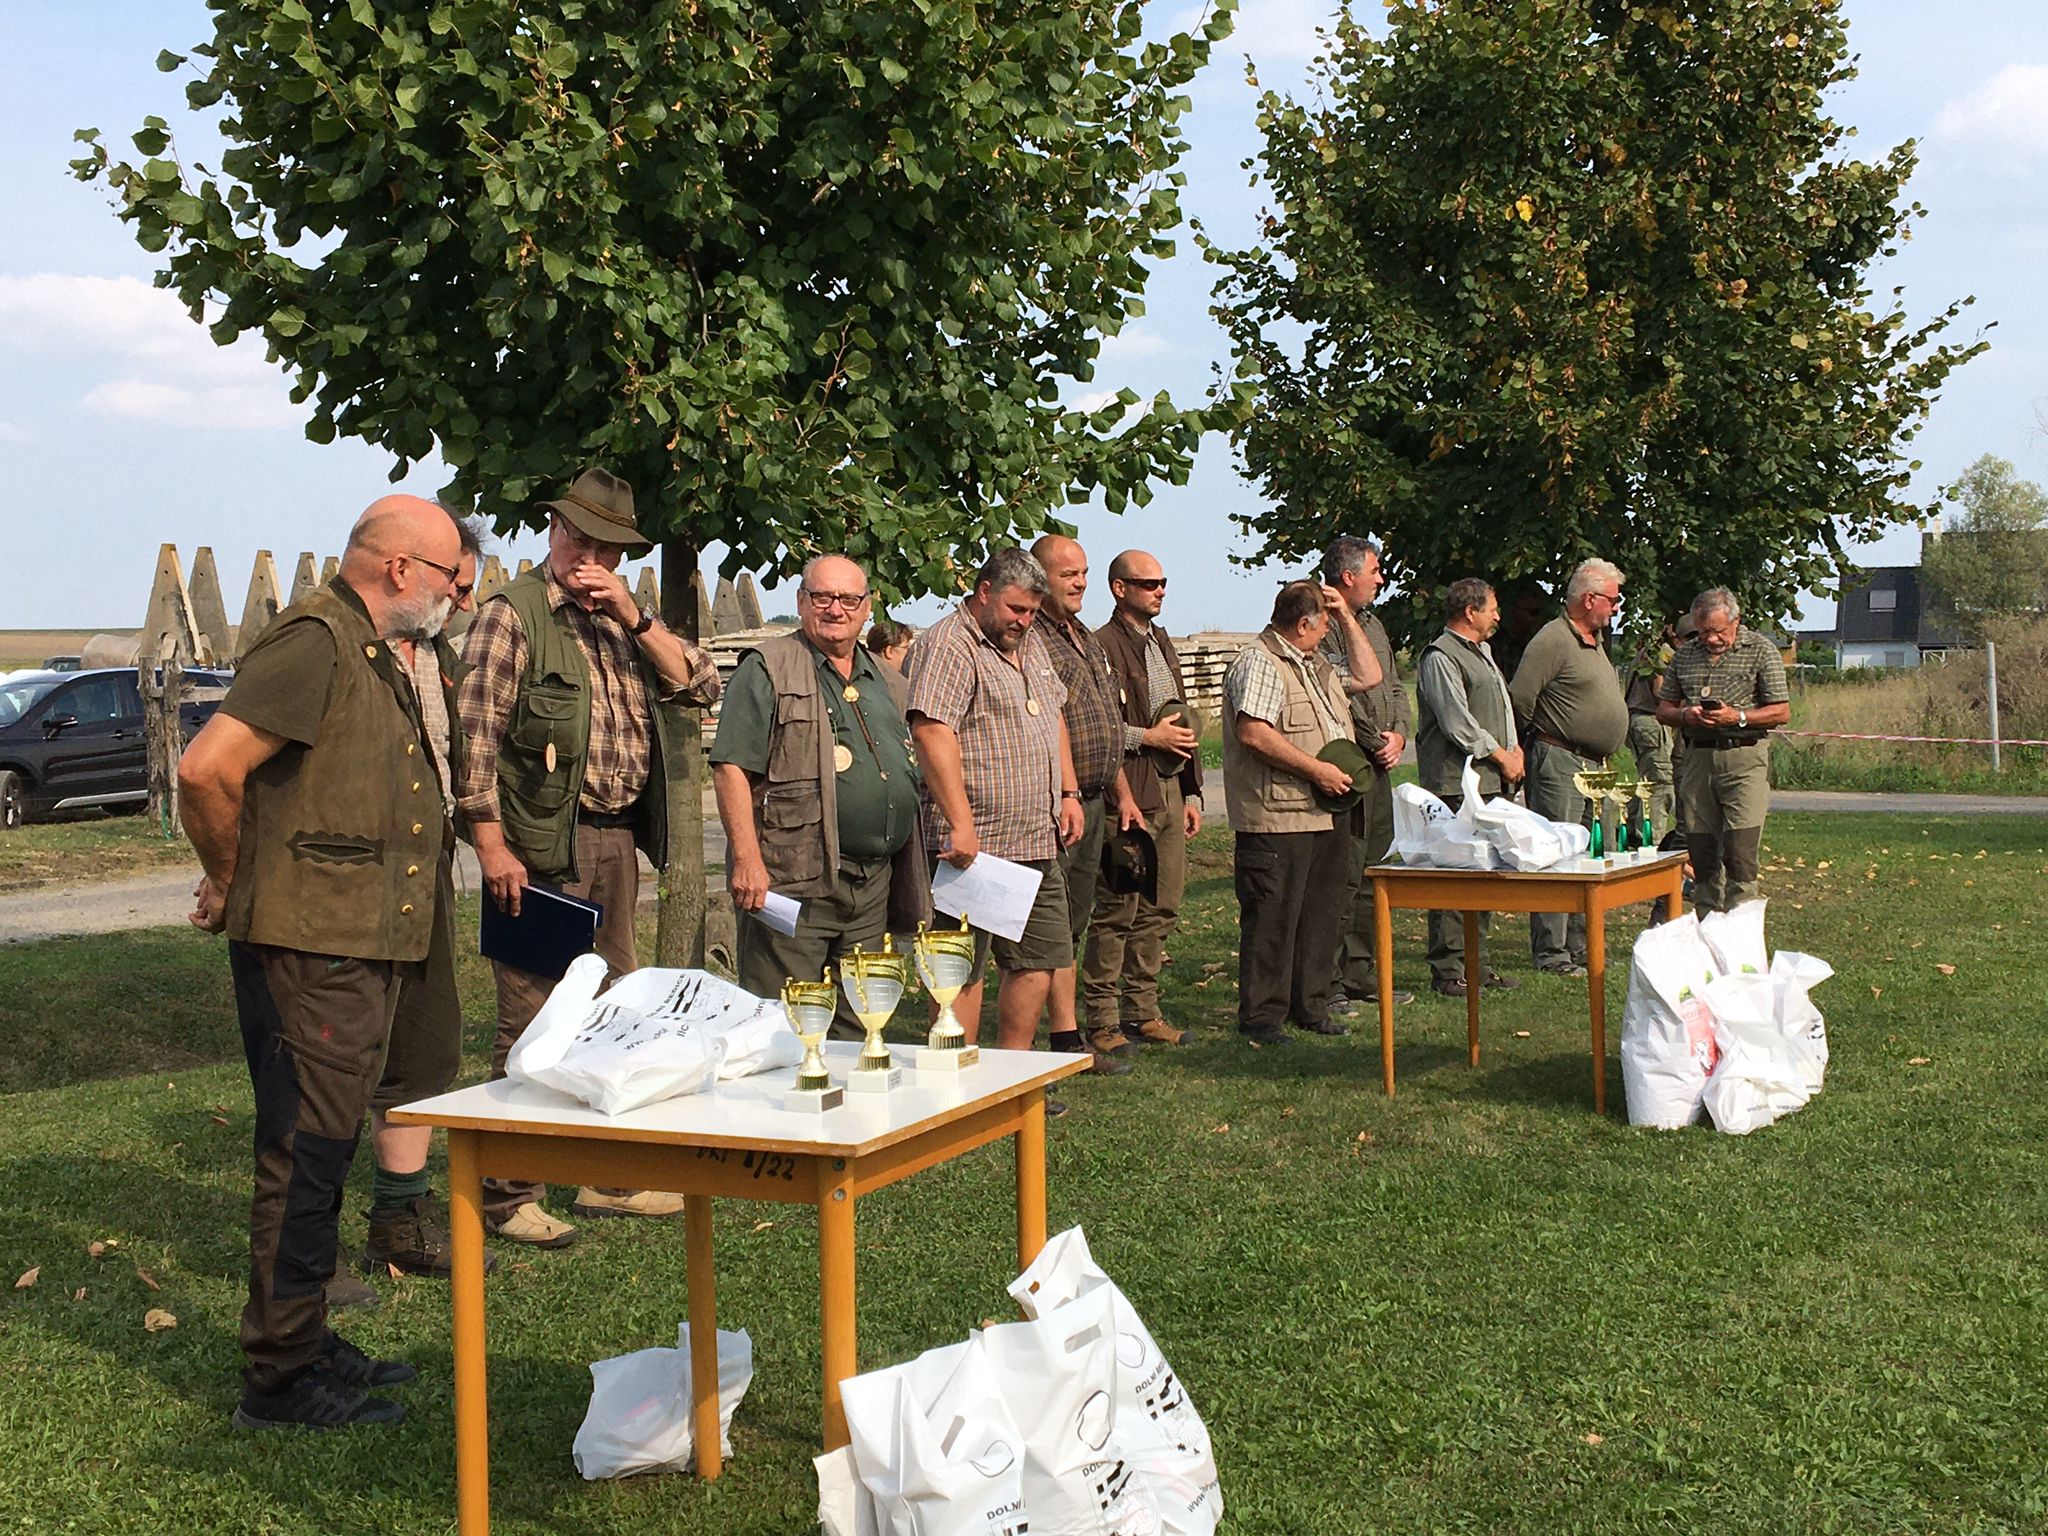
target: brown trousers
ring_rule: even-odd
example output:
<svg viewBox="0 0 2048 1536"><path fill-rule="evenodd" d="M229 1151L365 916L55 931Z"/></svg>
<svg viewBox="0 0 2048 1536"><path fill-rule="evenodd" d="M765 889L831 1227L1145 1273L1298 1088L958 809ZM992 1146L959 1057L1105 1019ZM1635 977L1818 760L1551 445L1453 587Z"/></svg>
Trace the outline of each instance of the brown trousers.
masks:
<svg viewBox="0 0 2048 1536"><path fill-rule="evenodd" d="M1163 967L1166 941L1176 924L1186 878L1186 828L1183 794L1177 779L1161 779L1164 802L1160 811L1145 818L1157 850L1157 900L1147 901L1140 893L1116 893L1104 888L1097 893L1081 971L1085 1028L1092 1034L1107 1035L1125 1025L1135 1026L1163 1018L1158 982Z"/></svg>
<svg viewBox="0 0 2048 1536"><path fill-rule="evenodd" d="M230 966L255 1108L253 1195L250 1210L250 1272L240 1331L245 1383L254 1393L275 1393L320 1358L326 1338L325 1284L335 1271L343 1188L383 1060L402 972L416 968L231 941Z"/></svg>
<svg viewBox="0 0 2048 1536"><path fill-rule="evenodd" d="M460 1067L462 1018L455 969L455 900L452 880L452 834L440 858L437 874L437 911L429 953L423 967L409 967L401 984L381 1077L371 1099L372 1109L381 1112L447 1091Z"/></svg>
<svg viewBox="0 0 2048 1536"><path fill-rule="evenodd" d="M639 881L637 854L630 828L623 827L595 828L579 823L575 832L575 880L561 883L564 892L602 905L603 911L593 946L608 965L607 983L637 968L634 927ZM492 1061L492 1079L503 1078L508 1053L542 1006L556 983L552 979L494 960L498 1013ZM484 1195L485 1216L491 1223L507 1220L524 1204L544 1200L546 1185L527 1181L486 1179Z"/></svg>

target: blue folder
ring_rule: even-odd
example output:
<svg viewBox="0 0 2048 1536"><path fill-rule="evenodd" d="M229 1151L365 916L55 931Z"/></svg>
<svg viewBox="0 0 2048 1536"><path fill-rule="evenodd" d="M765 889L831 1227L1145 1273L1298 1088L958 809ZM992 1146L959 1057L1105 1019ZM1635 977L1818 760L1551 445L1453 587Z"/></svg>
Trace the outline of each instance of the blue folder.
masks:
<svg viewBox="0 0 2048 1536"><path fill-rule="evenodd" d="M603 906L541 884L529 884L522 893L521 911L516 918L500 908L487 890L481 903L480 948L482 956L558 981L574 959L593 950L595 933L603 917Z"/></svg>

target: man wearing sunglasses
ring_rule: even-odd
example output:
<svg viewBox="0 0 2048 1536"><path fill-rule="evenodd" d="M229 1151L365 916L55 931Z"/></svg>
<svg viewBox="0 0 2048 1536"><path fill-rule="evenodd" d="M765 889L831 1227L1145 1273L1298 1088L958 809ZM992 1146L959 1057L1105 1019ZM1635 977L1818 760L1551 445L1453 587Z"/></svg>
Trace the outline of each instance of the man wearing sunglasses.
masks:
<svg viewBox="0 0 2048 1536"><path fill-rule="evenodd" d="M617 569L624 555L653 547L637 524L632 488L604 469L581 472L560 498L541 505L550 516L548 558L486 601L466 636L460 711L466 749L456 783L456 802L468 820L488 898L516 917L529 880L542 880L604 908L594 945L614 977L636 968L634 922L639 892L638 847L659 870L667 863L667 761L673 749L664 704L708 705L719 697L719 679L709 653L669 631L652 610L641 611ZM577 1230L546 1211L539 1183L490 1180L485 1191L485 1225L499 1237L546 1248L566 1246ZM553 988L549 978L494 961L499 1000L493 1076ZM574 1206L584 1216L671 1216L682 1210L680 1196L584 1188Z"/></svg>
<svg viewBox="0 0 2048 1536"><path fill-rule="evenodd" d="M735 908L738 982L759 997L775 998L788 977L815 980L846 951L880 949L884 933L910 933L929 912L929 877L919 830L918 777L904 712L909 685L858 642L872 606L866 573L850 558L822 554L805 565L797 596L799 628L743 653L726 691L710 759L719 814L728 840L728 885ZM802 903L794 934L782 934L759 917L770 890ZM842 996L835 1030L850 1038L863 1033Z"/></svg>
<svg viewBox="0 0 2048 1536"><path fill-rule="evenodd" d="M1581 562L1567 581L1563 614L1538 631L1525 650L1509 687L1516 720L1522 721L1527 749L1527 805L1551 820L1590 824L1594 809L1572 781L1578 771L1601 768L1628 738L1629 709L1605 645L1620 606L1624 574L1612 563L1596 558ZM1539 972L1568 977L1586 976L1584 918L1560 913L1532 913L1530 920L1532 960Z"/></svg>

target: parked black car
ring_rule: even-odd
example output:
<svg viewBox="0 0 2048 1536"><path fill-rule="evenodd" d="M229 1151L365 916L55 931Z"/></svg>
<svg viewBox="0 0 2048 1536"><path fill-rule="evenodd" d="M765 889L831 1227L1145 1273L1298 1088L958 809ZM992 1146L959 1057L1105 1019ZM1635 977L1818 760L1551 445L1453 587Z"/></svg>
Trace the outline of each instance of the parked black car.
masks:
<svg viewBox="0 0 2048 1536"><path fill-rule="evenodd" d="M0 828L59 811L95 807L138 811L147 801L147 773L142 700L133 669L95 669L79 671L31 671L0 678ZM230 679L226 674L192 670L184 673L189 695L180 707L181 726L186 740L213 714Z"/></svg>

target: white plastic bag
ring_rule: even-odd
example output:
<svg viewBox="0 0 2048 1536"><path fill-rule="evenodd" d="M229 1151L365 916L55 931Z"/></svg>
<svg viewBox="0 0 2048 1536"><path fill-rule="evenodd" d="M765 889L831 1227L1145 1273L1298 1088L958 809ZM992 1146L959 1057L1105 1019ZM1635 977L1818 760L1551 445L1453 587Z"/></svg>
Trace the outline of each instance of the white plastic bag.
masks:
<svg viewBox="0 0 2048 1536"><path fill-rule="evenodd" d="M1620 1049L1629 1123L1673 1130L1691 1124L1699 1114L1708 1075L1715 1070L1719 1049L1703 988L1718 972L1714 956L1700 935L1698 918L1690 913L1642 933L1635 941Z"/></svg>
<svg viewBox="0 0 2048 1536"><path fill-rule="evenodd" d="M1033 1536L1161 1536L1165 1527L1152 1491L1136 1476L1133 1444L1157 1438L1150 1420L1137 1421L1133 1435L1119 1429L1117 1340L1109 1289L1100 1287L1039 1318L985 1328L980 1336L1023 1435L1023 1494Z"/></svg>
<svg viewBox="0 0 2048 1536"><path fill-rule="evenodd" d="M1803 1106L1820 1089L1823 1066L1803 1040L1786 1035L1777 1022L1777 984L1771 975L1746 972L1719 977L1704 989L1714 1014L1719 1060L1703 1091L1703 1103L1717 1131L1743 1135Z"/></svg>
<svg viewBox="0 0 2048 1536"><path fill-rule="evenodd" d="M1023 1439L979 1333L960 1344L932 1350L905 1364L843 1380L840 1391L849 1426L853 1464L877 1522L875 1529L890 1536L997 1536L1026 1528ZM841 1498L834 1514L843 1527L849 1515L859 1530L860 1500ZM827 1490L821 1467L821 1504Z"/></svg>
<svg viewBox="0 0 2048 1536"><path fill-rule="evenodd" d="M687 1321L680 1327L678 1348L651 1348L592 1363L592 1398L572 1446L576 1470L587 1480L624 1477L647 1471L686 1469L695 1459L691 1419L692 1393ZM752 1342L746 1331L717 1331L717 1345L721 1448L730 1456L729 1425L752 1379Z"/></svg>
<svg viewBox="0 0 2048 1536"><path fill-rule="evenodd" d="M1140 1476L1157 1503L1166 1536L1211 1536L1225 1508L1210 1437L1186 1390L1124 1293L1093 1260L1083 1230L1076 1226L1053 1237L1029 1267L1008 1288L1029 1319L1049 1315L1099 1291L1106 1293L1117 1338L1117 1423ZM1138 1425L1151 1424L1157 1435L1148 1445L1135 1434Z"/></svg>
<svg viewBox="0 0 2048 1536"><path fill-rule="evenodd" d="M1480 801L1473 814L1480 833L1487 838L1507 867L1522 871L1545 869L1586 853L1590 846L1590 830L1582 825L1554 821L1514 801L1500 798Z"/></svg>
<svg viewBox="0 0 2048 1536"><path fill-rule="evenodd" d="M1456 834L1454 813L1440 797L1411 782L1393 787L1394 838L1392 848L1406 863L1423 864L1431 862L1430 851L1444 838Z"/></svg>
<svg viewBox="0 0 2048 1536"><path fill-rule="evenodd" d="M604 1113L614 1114L707 1088L713 1080L795 1063L801 1052L780 1008L704 971L650 968L630 972L600 996L606 966L594 953L575 960L507 1057L507 1076L564 1092Z"/></svg>
<svg viewBox="0 0 2048 1536"><path fill-rule="evenodd" d="M861 1483L853 1448L849 1445L812 1458L819 1485L818 1516L823 1536L883 1536L884 1528L873 1497Z"/></svg>
<svg viewBox="0 0 2048 1536"><path fill-rule="evenodd" d="M1823 1070L1829 1059L1824 1017L1809 996L1810 989L1834 975L1831 965L1817 957L1799 952L1779 951L1772 957L1770 973L1776 989L1774 1001L1774 1020L1782 1034L1802 1044Z"/></svg>
<svg viewBox="0 0 2048 1536"><path fill-rule="evenodd" d="M1726 974L1765 974L1771 969L1764 932L1767 902L1759 897L1728 911L1709 913L1700 920L1700 935L1713 953L1719 970Z"/></svg>

